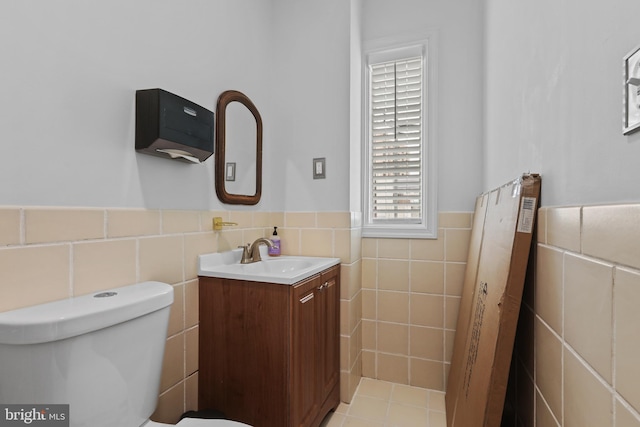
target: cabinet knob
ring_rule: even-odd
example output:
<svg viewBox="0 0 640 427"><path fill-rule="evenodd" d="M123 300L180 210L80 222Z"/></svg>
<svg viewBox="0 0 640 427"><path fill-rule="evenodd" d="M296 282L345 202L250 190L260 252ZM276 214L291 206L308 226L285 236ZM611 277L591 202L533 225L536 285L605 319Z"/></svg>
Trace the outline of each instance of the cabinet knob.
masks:
<svg viewBox="0 0 640 427"><path fill-rule="evenodd" d="M320 292L321 291L326 288L329 287L329 283L328 281L324 283L317 288Z"/></svg>

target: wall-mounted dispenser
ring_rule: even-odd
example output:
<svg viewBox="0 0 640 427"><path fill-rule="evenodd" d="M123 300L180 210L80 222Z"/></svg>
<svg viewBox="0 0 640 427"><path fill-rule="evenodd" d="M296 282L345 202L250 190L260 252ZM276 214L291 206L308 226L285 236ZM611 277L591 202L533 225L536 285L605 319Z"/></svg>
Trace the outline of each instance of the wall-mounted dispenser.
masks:
<svg viewBox="0 0 640 427"><path fill-rule="evenodd" d="M137 151L144 153L187 162L198 163L202 162L212 155L214 150L214 113L192 102L161 89L136 90L136 128L135 147Z"/></svg>

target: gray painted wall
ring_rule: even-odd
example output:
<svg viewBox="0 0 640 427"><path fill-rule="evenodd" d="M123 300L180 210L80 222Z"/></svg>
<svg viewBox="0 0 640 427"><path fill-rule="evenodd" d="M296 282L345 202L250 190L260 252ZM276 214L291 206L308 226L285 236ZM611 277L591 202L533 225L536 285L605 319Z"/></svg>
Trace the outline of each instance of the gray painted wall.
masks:
<svg viewBox="0 0 640 427"><path fill-rule="evenodd" d="M637 24L637 17L640 13L640 3L633 0L594 1L572 0L556 1L486 0L486 51L485 154L484 185L490 188L501 184L524 170L543 174L542 201L544 205L596 204L638 201L638 184L640 180L640 134L622 136L622 58L640 43L640 28Z"/></svg>

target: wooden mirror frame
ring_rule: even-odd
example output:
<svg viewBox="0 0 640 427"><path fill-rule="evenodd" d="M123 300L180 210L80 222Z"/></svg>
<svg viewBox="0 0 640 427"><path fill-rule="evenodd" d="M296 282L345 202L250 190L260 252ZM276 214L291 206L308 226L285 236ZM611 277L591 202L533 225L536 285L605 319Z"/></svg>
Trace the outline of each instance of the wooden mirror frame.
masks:
<svg viewBox="0 0 640 427"><path fill-rule="evenodd" d="M229 90L222 93L219 97L217 102L216 111L217 120L215 133L216 139L215 143L216 147L215 158L215 184L216 194L221 202L228 204L256 205L261 199L262 182L262 122L261 117L256 107L248 97L239 91ZM255 119L256 123L256 180L255 187L256 191L254 195L231 194L226 191L225 182L225 152L226 142L225 131L226 127L225 123L226 109L227 105L232 102L240 102L251 112Z"/></svg>

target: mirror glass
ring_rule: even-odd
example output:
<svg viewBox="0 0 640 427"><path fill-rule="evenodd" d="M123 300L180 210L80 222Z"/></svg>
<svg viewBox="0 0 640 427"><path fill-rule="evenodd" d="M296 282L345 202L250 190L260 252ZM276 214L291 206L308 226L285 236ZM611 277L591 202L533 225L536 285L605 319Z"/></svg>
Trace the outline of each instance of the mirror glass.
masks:
<svg viewBox="0 0 640 427"><path fill-rule="evenodd" d="M226 108L226 136L225 171L225 187L227 192L234 194L250 196L256 193L256 124L252 113L242 103L235 101L229 103Z"/></svg>
<svg viewBox="0 0 640 427"><path fill-rule="evenodd" d="M261 197L262 123L261 118L254 104L243 93L236 91L227 91L219 96L216 112L217 119L216 128L216 151L215 156L216 162L215 171L216 179L215 186L218 197L223 203L253 205L258 203Z"/></svg>

